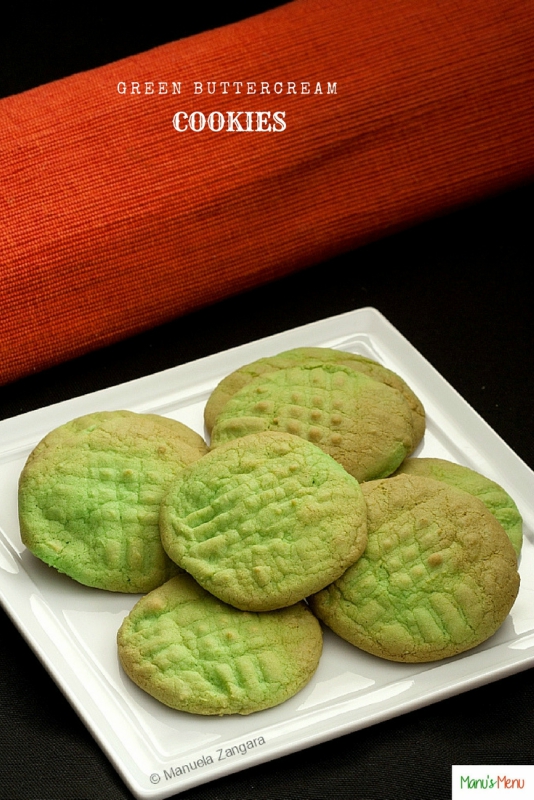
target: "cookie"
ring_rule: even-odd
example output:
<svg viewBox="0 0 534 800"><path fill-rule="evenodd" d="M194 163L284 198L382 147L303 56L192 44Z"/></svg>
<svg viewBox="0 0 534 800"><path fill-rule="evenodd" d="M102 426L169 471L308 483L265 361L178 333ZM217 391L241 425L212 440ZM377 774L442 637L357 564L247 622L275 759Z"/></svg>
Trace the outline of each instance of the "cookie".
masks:
<svg viewBox="0 0 534 800"><path fill-rule="evenodd" d="M508 535L517 555L521 552L523 535L522 528L522 518L514 500L500 485L470 468L440 458L412 458L405 461L397 470L396 474L405 474L420 475L440 480L465 491L479 498L497 519Z"/></svg>
<svg viewBox="0 0 534 800"><path fill-rule="evenodd" d="M309 682L317 667L322 652L322 631L319 623L303 602L282 610L260 613L240 611L222 602L201 588L189 575L181 574L140 599L121 625L117 637L119 657L126 674L142 689L166 705L185 712L206 715L248 714L278 705L296 694Z"/></svg>
<svg viewBox="0 0 534 800"><path fill-rule="evenodd" d="M219 415L211 434L211 448L235 438L263 430L285 431L310 441L328 453L360 482L389 476L413 449L413 428L411 412L403 396L396 390L363 374L342 366L331 363L317 366L303 365L271 372L252 380L230 398Z"/></svg>
<svg viewBox="0 0 534 800"><path fill-rule="evenodd" d="M360 486L339 464L311 443L286 433L264 432L231 441L214 450L183 471L174 482L162 501L160 519L161 538L166 551L177 564L189 573L207 590L222 600L242 610L265 611L292 605L335 580L359 557L366 544L366 510Z"/></svg>
<svg viewBox="0 0 534 800"><path fill-rule="evenodd" d="M30 551L44 562L85 585L120 592L144 592L153 589L178 571L175 564L167 557L161 545L158 522L160 501L167 486L184 467L208 451L203 438L181 423L158 415L138 414L128 411L93 413L68 422L48 434L30 454L19 480L19 516L22 541Z"/></svg>
<svg viewBox="0 0 534 800"><path fill-rule="evenodd" d="M302 347L286 351L274 356L259 359L236 370L222 380L209 397L205 407L204 418L207 429L210 433L217 418L230 398L251 380L264 374L297 365L317 365L325 363L335 363L363 373L399 391L404 397L412 413L413 435L412 446L414 450L423 437L426 423L424 407L419 399L405 381L395 373L377 362L361 355L331 348L309 347Z"/></svg>
<svg viewBox="0 0 534 800"><path fill-rule="evenodd" d="M507 616L516 598L519 582L515 552L504 530L480 500L445 483L414 475L399 476L361 486L368 506L368 543L364 554L341 578L309 600L313 612L340 636L365 651L389 660L401 662L428 662L459 654L483 642L495 633Z"/></svg>

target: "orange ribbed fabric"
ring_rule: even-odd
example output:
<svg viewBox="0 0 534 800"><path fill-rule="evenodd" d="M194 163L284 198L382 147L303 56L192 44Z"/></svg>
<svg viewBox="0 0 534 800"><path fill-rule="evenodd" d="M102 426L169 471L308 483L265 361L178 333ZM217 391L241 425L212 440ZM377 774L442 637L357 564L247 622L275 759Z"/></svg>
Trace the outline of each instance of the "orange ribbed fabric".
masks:
<svg viewBox="0 0 534 800"><path fill-rule="evenodd" d="M393 4L384 0L296 0L278 9L2 100L0 134L2 233L0 245L0 288L3 320L0 330L0 382L6 382L112 342L234 293L319 261L395 229L534 177L534 17L531 4L518 0L406 0ZM265 111L285 113L285 131L175 130L172 117L178 112L221 112L211 119L216 128L230 112ZM240 123L257 126L257 116L241 114ZM181 83L181 94L172 94L172 82ZM256 94L247 94L247 82L255 82ZM194 82L203 83L203 93L194 94ZM269 83L270 94L261 93L261 82ZM132 82L139 82L141 94L132 93ZM287 93L289 82L294 82L297 94ZM239 95L232 82L243 82Z"/></svg>

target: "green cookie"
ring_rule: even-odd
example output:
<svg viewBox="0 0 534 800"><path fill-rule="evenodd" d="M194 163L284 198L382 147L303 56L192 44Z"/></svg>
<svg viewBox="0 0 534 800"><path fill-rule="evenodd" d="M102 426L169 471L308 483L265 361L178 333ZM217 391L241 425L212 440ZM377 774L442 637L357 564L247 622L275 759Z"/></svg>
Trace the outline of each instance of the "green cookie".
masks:
<svg viewBox="0 0 534 800"><path fill-rule="evenodd" d="M212 451L180 474L162 501L160 524L162 542L169 556L210 592L224 601L242 610L265 611L292 605L336 579L364 550L366 539L366 510L359 484L340 465L312 444L290 434L266 432L234 440Z"/></svg>
<svg viewBox="0 0 534 800"><path fill-rule="evenodd" d="M166 488L181 470L207 452L207 446L199 435L177 421L156 415L116 411L94 413L68 422L48 434L30 454L19 480L19 516L22 541L32 553L49 565L86 585L119 592L144 592L156 587L178 571L161 546L158 523L160 502Z"/></svg>
<svg viewBox="0 0 534 800"><path fill-rule="evenodd" d="M253 379L267 373L299 365L318 366L325 363L333 363L353 369L364 374L397 390L403 395L411 410L413 427L413 449L417 446L425 433L425 412L421 402L412 390L400 376L377 362L363 356L330 348L310 347L302 347L286 351L274 356L263 358L241 367L223 379L208 398L204 414L207 429L210 433L217 418L230 398Z"/></svg>
<svg viewBox="0 0 534 800"><path fill-rule="evenodd" d="M359 372L332 363L315 366L298 366L269 373L252 380L229 399L219 416L212 431L211 448L237 437L264 430L284 431L311 441L343 465L359 482L389 476L413 449L414 434L411 411L405 399L398 391Z"/></svg>
<svg viewBox="0 0 534 800"><path fill-rule="evenodd" d="M395 474L408 474L424 476L440 480L465 491L479 498L497 519L508 535L516 553L519 557L522 545L522 518L514 501L508 493L497 483L471 469L443 459L433 458L414 458L406 460Z"/></svg>
<svg viewBox="0 0 534 800"><path fill-rule="evenodd" d="M260 613L240 611L220 601L201 588L190 576L183 574L172 579L140 600L125 619L118 633L118 652L125 672L142 689L166 705L182 711L205 715L247 714L278 705L293 696L307 684L316 670L322 650L322 632L318 622L303 602L282 610Z"/></svg>
<svg viewBox="0 0 534 800"><path fill-rule="evenodd" d="M315 614L343 638L365 651L392 661L407 662L427 662L458 654L476 646L494 634L506 618L517 596L519 581L515 552L504 530L480 500L445 483L414 475L401 475L385 480L367 483L362 487L368 508L368 543L364 554L340 579L310 599L310 605Z"/></svg>

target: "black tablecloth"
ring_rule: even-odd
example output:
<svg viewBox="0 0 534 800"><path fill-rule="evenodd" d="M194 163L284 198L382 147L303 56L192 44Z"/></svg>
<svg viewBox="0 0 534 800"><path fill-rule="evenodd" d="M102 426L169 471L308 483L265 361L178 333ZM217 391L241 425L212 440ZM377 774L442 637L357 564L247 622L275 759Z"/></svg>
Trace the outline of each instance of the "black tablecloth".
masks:
<svg viewBox="0 0 534 800"><path fill-rule="evenodd" d="M413 344L530 467L534 467L532 286L534 186L527 185L374 243L124 342L0 389L0 418L9 418L44 405L127 381L283 330L362 307L375 306ZM188 800L322 799L328 797L369 800L437 800L451 796L451 764L533 764L534 671L529 670L334 740L195 788L180 795ZM122 799L132 797L102 752L4 612L0 612L0 799ZM143 36L138 22L134 41L120 41L118 24L98 48L95 33L103 31L103 16L85 31L70 28L68 18L40 29L35 19L24 36L22 21L13 29L15 38L6 56L12 72L3 71L4 94L158 44L163 32L152 22ZM69 33L55 57L51 45L64 30ZM49 63L39 62L40 50L47 51Z"/></svg>

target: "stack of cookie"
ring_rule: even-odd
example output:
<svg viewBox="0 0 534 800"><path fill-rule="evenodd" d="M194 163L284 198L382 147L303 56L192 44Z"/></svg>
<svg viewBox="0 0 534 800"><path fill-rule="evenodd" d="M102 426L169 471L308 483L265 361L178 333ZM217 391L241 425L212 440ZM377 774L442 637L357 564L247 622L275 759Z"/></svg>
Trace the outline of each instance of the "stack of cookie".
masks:
<svg viewBox="0 0 534 800"><path fill-rule="evenodd" d="M278 704L300 690L314 674L323 648L320 620L357 647L389 660L424 662L462 653L491 637L507 616L519 589L517 558L521 544L521 519L513 501L499 486L465 468L436 460L409 458L425 434L425 413L419 399L399 376L368 358L324 348L300 348L252 363L226 377L207 400L204 417L212 445L179 423L161 417L123 412L101 412L71 422L46 436L29 458L20 479L19 502L22 540L39 558L83 583L115 591L146 593L122 624L118 636L119 657L126 672L143 689L174 708L201 714L246 714Z"/></svg>

